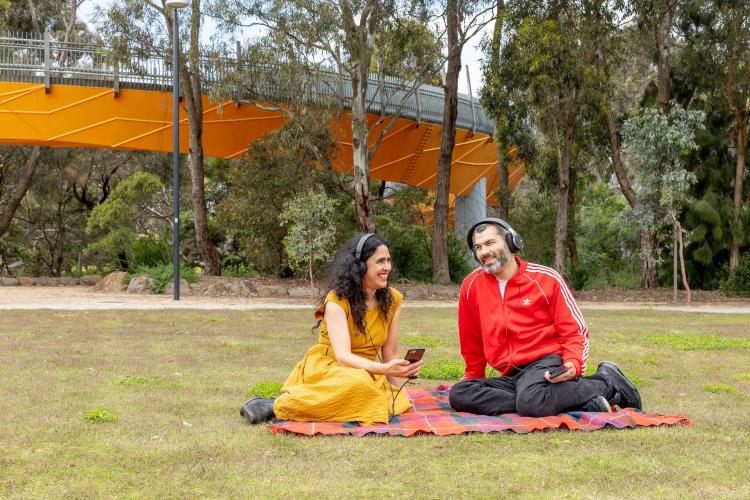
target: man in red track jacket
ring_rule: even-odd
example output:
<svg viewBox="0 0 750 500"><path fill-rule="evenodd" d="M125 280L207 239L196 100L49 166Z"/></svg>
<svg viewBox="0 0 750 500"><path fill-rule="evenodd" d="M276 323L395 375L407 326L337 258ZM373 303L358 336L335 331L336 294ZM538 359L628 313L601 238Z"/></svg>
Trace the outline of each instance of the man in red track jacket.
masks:
<svg viewBox="0 0 750 500"><path fill-rule="evenodd" d="M527 262L511 254L522 250L524 240L504 220L488 218L479 222L469 230L467 241L481 267L465 278L460 291L458 321L461 353L466 363L465 378L450 390L450 403L455 410L488 415L515 413L535 417L552 415L567 411L611 411L611 405L641 409L641 399L638 390L612 362L602 362L593 376L582 377L588 355L588 332L585 322L569 288L559 274L551 268ZM501 377L485 378L487 364L498 371Z"/></svg>

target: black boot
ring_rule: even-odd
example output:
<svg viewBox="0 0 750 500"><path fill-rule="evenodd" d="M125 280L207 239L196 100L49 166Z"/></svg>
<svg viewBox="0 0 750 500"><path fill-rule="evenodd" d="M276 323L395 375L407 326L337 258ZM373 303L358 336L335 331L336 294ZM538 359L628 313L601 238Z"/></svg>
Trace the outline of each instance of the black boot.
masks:
<svg viewBox="0 0 750 500"><path fill-rule="evenodd" d="M248 424L256 424L269 421L275 419L274 406L274 399L266 399L255 397L247 401L240 409L240 415L244 417Z"/></svg>
<svg viewBox="0 0 750 500"><path fill-rule="evenodd" d="M598 365L596 374L606 379L611 385L614 391L613 396L609 399L609 403L613 405L616 404L622 408L633 408L639 411L642 411L642 402L640 394L636 387L613 362L605 361Z"/></svg>

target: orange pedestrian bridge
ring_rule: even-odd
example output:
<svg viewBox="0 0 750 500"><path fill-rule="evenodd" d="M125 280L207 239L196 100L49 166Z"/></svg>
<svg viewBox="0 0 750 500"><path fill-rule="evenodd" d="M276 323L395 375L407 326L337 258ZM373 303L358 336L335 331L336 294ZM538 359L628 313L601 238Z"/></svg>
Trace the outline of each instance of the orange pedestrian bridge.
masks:
<svg viewBox="0 0 750 500"><path fill-rule="evenodd" d="M113 52L97 44L60 42L47 35L43 38L0 36L0 144L120 149L172 152L172 74L169 62L156 55L134 57L124 64L118 62ZM371 161L370 178L432 189L435 185L440 142L444 94L441 88L423 84L409 94L412 84L393 78L379 79L372 74L369 85L368 119L372 129L370 137L375 137L391 120L376 125L381 116L397 117ZM488 197L492 198L498 184L497 152L493 137L494 126L472 96L460 95L450 191L456 197L457 218L470 220L483 215ZM283 113L262 103L279 102L277 89L266 86L266 90L240 102L258 102L261 106L243 104L231 99L215 102L203 96L203 143L206 156L230 159L240 158L253 140L281 127L287 119ZM350 122L351 90L345 76L331 71L329 75L333 85L317 85L326 98L334 97L341 102L342 114L329 125L339 148L333 165L339 172L352 172L352 151ZM183 104L179 110L180 151L188 154L188 120ZM523 164L514 163L509 170L511 187L515 187L523 175ZM214 83L221 75L207 67L202 74L212 76ZM207 77L204 92L212 83Z"/></svg>

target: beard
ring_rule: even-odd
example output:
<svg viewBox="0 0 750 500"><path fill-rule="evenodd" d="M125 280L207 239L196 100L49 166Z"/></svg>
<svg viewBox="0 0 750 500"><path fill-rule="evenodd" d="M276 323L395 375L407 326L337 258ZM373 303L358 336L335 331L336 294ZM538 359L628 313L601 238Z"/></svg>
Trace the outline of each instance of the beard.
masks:
<svg viewBox="0 0 750 500"><path fill-rule="evenodd" d="M494 257L494 262L490 264L486 264L482 261L482 267L487 273L494 274L500 271L504 266L510 259L509 253L500 251L502 252L499 254L493 252L492 257ZM485 260L490 257L488 256Z"/></svg>

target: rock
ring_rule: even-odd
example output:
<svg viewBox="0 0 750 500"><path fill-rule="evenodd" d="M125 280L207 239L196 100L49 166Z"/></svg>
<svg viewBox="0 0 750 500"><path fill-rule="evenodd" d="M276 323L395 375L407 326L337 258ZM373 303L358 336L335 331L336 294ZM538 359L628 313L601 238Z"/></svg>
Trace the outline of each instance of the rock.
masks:
<svg viewBox="0 0 750 500"><path fill-rule="evenodd" d="M289 295L287 290L285 287L276 285L270 285L256 284L255 288L259 296L266 297L284 297Z"/></svg>
<svg viewBox="0 0 750 500"><path fill-rule="evenodd" d="M62 277L58 278L59 287L60 286L73 286L78 285L78 279L73 277L69 277L65 276L67 277Z"/></svg>
<svg viewBox="0 0 750 500"><path fill-rule="evenodd" d="M18 286L20 283L18 279L14 278L4 277L0 277L0 286Z"/></svg>
<svg viewBox="0 0 750 500"><path fill-rule="evenodd" d="M295 287L289 288L288 293L289 297L299 298L310 298L312 293L312 298L313 297L317 297L320 293L320 289L316 288L312 288L312 292L310 287Z"/></svg>
<svg viewBox="0 0 750 500"><path fill-rule="evenodd" d="M455 286L434 286L432 290L434 297L444 299L457 299L459 294L459 287Z"/></svg>
<svg viewBox="0 0 750 500"><path fill-rule="evenodd" d="M191 295L190 284L184 279L180 279L180 296L187 296ZM173 289L174 285L173 281L169 281L164 288L160 294L167 295L173 295Z"/></svg>
<svg viewBox="0 0 750 500"><path fill-rule="evenodd" d="M86 276L81 276L79 279L79 283L82 285L90 286L94 286L95 285L101 281L102 277L98 275L84 275Z"/></svg>
<svg viewBox="0 0 750 500"><path fill-rule="evenodd" d="M47 277L43 276L41 277L37 277L32 280L35 286L55 287L60 285L59 284L58 278L52 277Z"/></svg>
<svg viewBox="0 0 750 500"><path fill-rule="evenodd" d="M404 294L407 299L414 300L426 300L428 297L428 292L426 288L422 287L415 286L406 290Z"/></svg>
<svg viewBox="0 0 750 500"><path fill-rule="evenodd" d="M24 286L29 287L34 285L34 279L30 277L22 277L18 278L20 286Z"/></svg>
<svg viewBox="0 0 750 500"><path fill-rule="evenodd" d="M152 291L154 284L154 279L148 276L137 276L131 280L127 288L127 293L149 293Z"/></svg>
<svg viewBox="0 0 750 500"><path fill-rule="evenodd" d="M233 293L240 296L248 296L255 295L257 292L256 288L250 280L233 280L231 288Z"/></svg>
<svg viewBox="0 0 750 500"><path fill-rule="evenodd" d="M128 285L123 282L128 273L119 271L117 272L112 272L99 281L94 287L94 291L107 292L122 292L126 291Z"/></svg>

